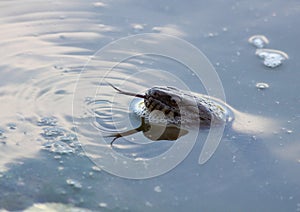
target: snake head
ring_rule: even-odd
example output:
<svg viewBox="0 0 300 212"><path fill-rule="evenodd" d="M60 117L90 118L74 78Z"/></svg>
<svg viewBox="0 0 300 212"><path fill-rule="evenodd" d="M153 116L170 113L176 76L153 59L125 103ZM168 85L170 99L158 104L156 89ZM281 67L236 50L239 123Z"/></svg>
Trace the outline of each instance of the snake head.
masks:
<svg viewBox="0 0 300 212"><path fill-rule="evenodd" d="M162 111L168 118L172 118L176 120L184 120L191 119L195 120L198 119L202 126L209 126L211 122L212 116L212 112L209 108L209 101L203 98L203 99L198 98L188 92L184 92L173 87L152 87L145 93L144 103L147 108L150 112L157 110Z"/></svg>
<svg viewBox="0 0 300 212"><path fill-rule="evenodd" d="M168 116L173 116L173 118L177 119L181 117L180 110L180 106L182 103L182 97L178 89L171 87L152 87L146 92L144 100L144 103L147 108L150 112L154 110L158 110L163 112Z"/></svg>

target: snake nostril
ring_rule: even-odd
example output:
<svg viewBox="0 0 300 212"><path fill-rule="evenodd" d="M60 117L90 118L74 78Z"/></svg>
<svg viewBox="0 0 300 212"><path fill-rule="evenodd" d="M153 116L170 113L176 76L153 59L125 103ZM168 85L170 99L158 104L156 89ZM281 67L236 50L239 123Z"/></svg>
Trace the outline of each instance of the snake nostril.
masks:
<svg viewBox="0 0 300 212"><path fill-rule="evenodd" d="M179 117L180 115L181 114L177 111L174 112L174 117Z"/></svg>
<svg viewBox="0 0 300 212"><path fill-rule="evenodd" d="M155 102L152 107L154 109L152 110L157 109L159 108L156 108L160 105L159 104Z"/></svg>
<svg viewBox="0 0 300 212"><path fill-rule="evenodd" d="M165 110L165 114L168 115L171 111L172 110L169 109Z"/></svg>
<svg viewBox="0 0 300 212"><path fill-rule="evenodd" d="M156 107L156 109L162 111L164 108L164 106L160 104L159 103Z"/></svg>

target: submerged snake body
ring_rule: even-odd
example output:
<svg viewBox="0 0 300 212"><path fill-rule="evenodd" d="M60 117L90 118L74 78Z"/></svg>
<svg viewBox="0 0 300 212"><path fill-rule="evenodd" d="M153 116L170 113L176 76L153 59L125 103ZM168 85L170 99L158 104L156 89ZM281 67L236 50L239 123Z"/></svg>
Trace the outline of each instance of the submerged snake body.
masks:
<svg viewBox="0 0 300 212"><path fill-rule="evenodd" d="M147 91L143 97L144 100L136 103L133 107L134 113L141 117L148 119L151 123L166 124L173 124L183 126L189 126L197 124L200 124L200 127L208 127L212 124L224 123L228 120L229 116L229 111L226 105L207 96L190 92L179 90L173 87L152 87Z"/></svg>
<svg viewBox="0 0 300 212"><path fill-rule="evenodd" d="M179 90L173 87L152 87L144 94L137 94L121 90L111 84L110 85L119 92L119 93L140 98L132 101L131 107L133 111L141 120L141 126L135 129L115 134L109 137L114 137L114 140L110 143L112 144L117 138L130 135L140 131L143 131L152 140L175 140L187 131L182 131L182 128L199 127L207 127L225 124L226 122L230 122L230 127L236 131L252 135L258 133L262 136L267 136L273 134L275 129L279 129L279 123L274 119L246 113L236 110L219 99L196 93ZM165 132L162 134L157 135L155 131L161 128L161 124L166 125Z"/></svg>

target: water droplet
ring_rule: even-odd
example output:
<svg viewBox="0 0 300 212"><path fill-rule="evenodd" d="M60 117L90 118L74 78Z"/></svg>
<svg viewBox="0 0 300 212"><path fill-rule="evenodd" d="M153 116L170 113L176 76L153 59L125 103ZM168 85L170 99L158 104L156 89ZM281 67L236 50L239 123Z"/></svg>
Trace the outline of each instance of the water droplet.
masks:
<svg viewBox="0 0 300 212"><path fill-rule="evenodd" d="M82 188L82 186L80 182L76 180L72 179L71 180L70 178L66 180L67 184L75 188L79 188L78 189Z"/></svg>
<svg viewBox="0 0 300 212"><path fill-rule="evenodd" d="M162 192L161 187L159 186L155 186L154 189L154 191L159 193Z"/></svg>
<svg viewBox="0 0 300 212"><path fill-rule="evenodd" d="M268 49L257 49L256 51L256 55L257 55L264 60L263 63L266 66L270 68L274 68L280 65L281 65L284 60L288 59L288 55L284 52L278 50Z"/></svg>
<svg viewBox="0 0 300 212"><path fill-rule="evenodd" d="M99 207L103 208L107 208L108 207L107 203L103 202L99 203L99 205L98 203Z"/></svg>
<svg viewBox="0 0 300 212"><path fill-rule="evenodd" d="M269 85L266 83L261 82L256 84L256 88L260 89L261 90L268 88L269 88Z"/></svg>
<svg viewBox="0 0 300 212"><path fill-rule="evenodd" d="M255 46L257 48L262 48L267 44L269 43L268 39L263 35L253 35L255 36L251 36L248 40L248 42Z"/></svg>

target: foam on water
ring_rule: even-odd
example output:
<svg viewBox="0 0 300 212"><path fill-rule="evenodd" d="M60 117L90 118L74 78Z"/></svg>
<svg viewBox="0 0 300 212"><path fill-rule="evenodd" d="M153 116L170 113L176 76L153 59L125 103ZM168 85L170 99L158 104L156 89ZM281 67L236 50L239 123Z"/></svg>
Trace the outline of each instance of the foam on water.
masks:
<svg viewBox="0 0 300 212"><path fill-rule="evenodd" d="M269 85L266 83L261 82L256 84L256 88L260 89L264 89L269 88Z"/></svg>
<svg viewBox="0 0 300 212"><path fill-rule="evenodd" d="M268 45L269 41L266 36L262 35L253 35L255 36L251 36L248 40L249 44L250 43L257 48L264 48L267 43Z"/></svg>
<svg viewBox="0 0 300 212"><path fill-rule="evenodd" d="M263 59L263 64L268 67L270 68L274 68L280 65L281 65L284 60L288 59L288 55L284 52L279 50L269 49L257 49L256 51L256 55Z"/></svg>

